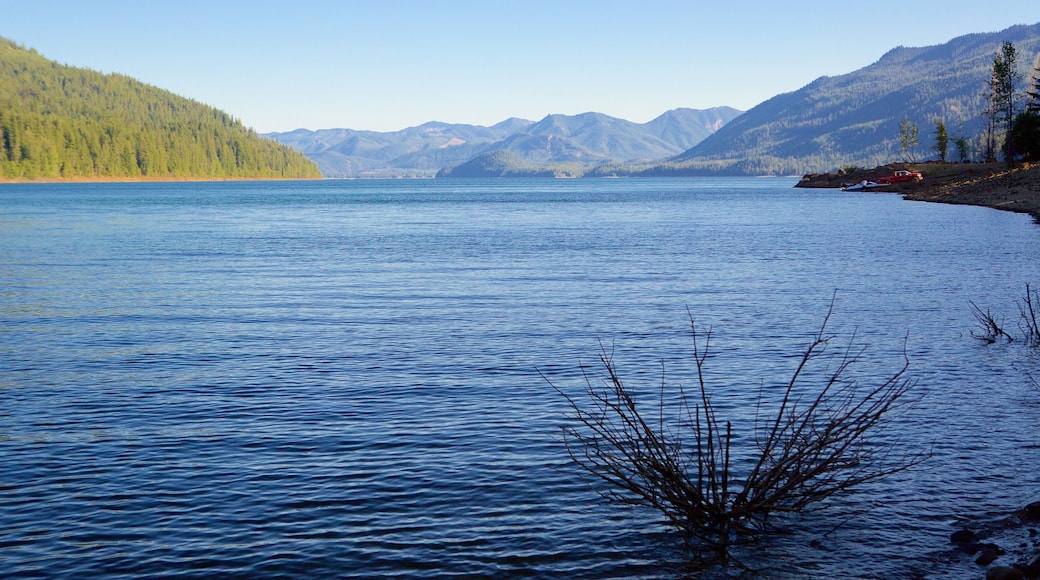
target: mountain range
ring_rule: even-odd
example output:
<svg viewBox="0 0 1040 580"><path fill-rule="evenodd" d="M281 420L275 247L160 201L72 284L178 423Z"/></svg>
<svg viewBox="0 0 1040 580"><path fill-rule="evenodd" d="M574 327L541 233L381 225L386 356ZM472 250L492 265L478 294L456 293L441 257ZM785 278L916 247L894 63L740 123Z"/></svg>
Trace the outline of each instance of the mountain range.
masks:
<svg viewBox="0 0 1040 580"><path fill-rule="evenodd" d="M390 133L334 129L265 134L280 142L294 147L317 162L326 177L404 176L480 177L509 176L799 175L851 166L871 167L910 157L929 157L937 120L942 120L951 136L967 139L973 159L982 155L986 90L994 58L1004 40L1015 44L1024 87L1032 84L1033 72L1040 64L1040 24L1015 26L999 32L964 35L937 46L894 48L882 54L876 63L844 75L818 78L801 89L774 97L743 113L727 106L706 110L676 109L642 125L593 112L574 116L550 115L538 122L512 118L491 127L434 123ZM906 119L918 128L920 145L908 152L901 151L899 126Z"/></svg>
<svg viewBox="0 0 1040 580"><path fill-rule="evenodd" d="M490 127L433 122L389 133L343 129L306 130L258 135L229 114L119 74L107 74L61 65L6 39L0 39L0 179L83 178L286 178L327 177L650 176L689 175L803 175L853 166L865 167L930 156L937 120L942 120L951 139L965 138L970 159L982 158L988 86L995 56L1005 40L1015 45L1022 89L1031 87L1040 69L1040 24L1015 26L999 32L963 35L938 46L894 48L882 54L877 62L848 74L820 78L795 91L776 96L745 112L725 106L704 110L677 108L643 124L592 112L578 115L549 115L536 122L513 117ZM919 129L920 144L908 151L901 150L900 124L908 120Z"/></svg>
<svg viewBox="0 0 1040 580"><path fill-rule="evenodd" d="M316 162L325 177L431 177L442 169L494 154L511 156L532 167L596 165L607 162L644 162L675 156L695 145L742 113L726 106L706 110L684 109L670 110L644 125L598 113L587 113L573 116L552 114L536 122L513 117L490 127L432 122L395 132L378 132L347 129L300 130L263 135L295 148Z"/></svg>

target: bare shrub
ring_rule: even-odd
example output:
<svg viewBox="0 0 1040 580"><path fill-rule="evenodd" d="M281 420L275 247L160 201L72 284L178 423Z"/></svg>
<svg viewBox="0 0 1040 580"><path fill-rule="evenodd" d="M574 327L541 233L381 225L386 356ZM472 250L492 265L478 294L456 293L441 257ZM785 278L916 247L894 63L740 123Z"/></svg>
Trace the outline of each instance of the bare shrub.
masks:
<svg viewBox="0 0 1040 580"><path fill-rule="evenodd" d="M1038 323L1038 314L1040 314L1040 292L1032 289L1027 282L1024 299L1019 304L1019 308L1021 316L1020 327L1026 342L1031 346L1036 347L1040 347L1040 323Z"/></svg>
<svg viewBox="0 0 1040 580"><path fill-rule="evenodd" d="M1014 340L1003 328L1003 323L997 321L995 317L988 309L984 311L972 301L969 301L973 315L976 320L978 329L971 332L972 337L990 344L997 342L1002 336L1009 342Z"/></svg>
<svg viewBox="0 0 1040 580"><path fill-rule="evenodd" d="M585 401L576 400L548 381L570 403L572 424L563 427L563 439L570 458L588 474L609 485L599 486L601 495L610 501L655 508L698 554L726 561L731 544L749 541L771 528L770 515L800 512L840 492L904 470L925 460L927 453L895 452L895 445L882 445L869 436L886 427L893 410L911 402L907 394L913 383L905 377L909 364L904 351L903 367L874 386L862 388L846 376L863 352L849 345L839 354L823 356L831 339L825 331L833 309L833 300L820 328L804 351L777 405L755 420L753 437L734 439L733 424L718 417L704 376L712 331L701 332L688 311L698 385L692 394L678 386L677 408L666 408L666 391L663 378L655 409L645 410L619 376L611 352L601 344L600 361L607 375L597 382L585 372ZM754 459L737 472L730 447L736 441L757 447L747 450ZM823 383L809 390L801 385L808 375L822 376Z"/></svg>
<svg viewBox="0 0 1040 580"><path fill-rule="evenodd" d="M1026 283L1024 296L1018 303L1020 315L1019 329L1026 344L1035 348L1040 347L1040 302L1040 292L1032 288L1030 284ZM998 322L995 317L988 309L984 311L972 301L968 301L977 324L977 329L971 332L972 337L987 343L993 343L1003 338L1010 343L1014 338L1004 330L1002 321Z"/></svg>

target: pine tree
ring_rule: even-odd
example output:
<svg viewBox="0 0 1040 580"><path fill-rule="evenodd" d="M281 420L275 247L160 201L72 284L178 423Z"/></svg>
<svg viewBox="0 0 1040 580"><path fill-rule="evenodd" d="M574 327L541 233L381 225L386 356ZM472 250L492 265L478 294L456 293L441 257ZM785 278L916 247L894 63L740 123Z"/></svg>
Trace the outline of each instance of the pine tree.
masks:
<svg viewBox="0 0 1040 580"><path fill-rule="evenodd" d="M949 140L945 124L941 119L936 119L935 124L936 136L934 148L938 154L940 162L946 163Z"/></svg>
<svg viewBox="0 0 1040 580"><path fill-rule="evenodd" d="M1029 96L1030 100L1027 106L1027 111L1036 114L1040 114L1040 65L1034 69L1033 82L1033 89L1025 92Z"/></svg>
<svg viewBox="0 0 1040 580"><path fill-rule="evenodd" d="M1021 74L1017 68L1017 51L1011 42L1005 41L993 61L991 98L993 107L993 119L997 128L1003 128L1005 139L1005 157L1009 168L1013 167L1015 155L1012 136L1017 96L1017 86L1021 79Z"/></svg>

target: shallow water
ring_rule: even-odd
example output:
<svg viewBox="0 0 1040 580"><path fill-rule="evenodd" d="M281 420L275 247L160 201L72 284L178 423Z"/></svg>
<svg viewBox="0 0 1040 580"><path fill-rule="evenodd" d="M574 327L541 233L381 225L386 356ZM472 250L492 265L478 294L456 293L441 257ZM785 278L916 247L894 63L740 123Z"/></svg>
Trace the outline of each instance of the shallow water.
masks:
<svg viewBox="0 0 1040 580"><path fill-rule="evenodd" d="M1028 217L981 208L913 203L888 195L798 190L786 179L665 180L329 181L267 183L6 185L0 188L0 574L6 576L478 576L665 577L682 574L683 551L654 513L605 505L569 462L558 438L568 408L538 372L569 392L581 392L580 364L595 362L600 342L612 346L625 383L650 397L662 383L692 385L687 307L713 333L708 372L720 413L748 428L761 390L785 381L836 294L831 331L868 349L855 373L865 384L899 368L905 343L921 403L900 417L887 437L909 450L933 448L927 464L831 502L834 509L790 521L791 533L760 545L746 559L766 577L977 577L975 564L946 554L949 534L965 518L990 521L1038 498L1040 392L1026 374L1039 372L1036 355L1020 344L983 346L973 338L969 299L999 314L1013 330L1026 281L1040 286L1040 230Z"/></svg>

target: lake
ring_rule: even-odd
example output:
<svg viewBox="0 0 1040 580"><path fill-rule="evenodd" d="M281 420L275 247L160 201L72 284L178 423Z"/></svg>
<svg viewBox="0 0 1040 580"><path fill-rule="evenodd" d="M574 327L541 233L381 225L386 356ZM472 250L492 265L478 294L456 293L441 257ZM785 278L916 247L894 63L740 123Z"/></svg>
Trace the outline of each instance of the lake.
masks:
<svg viewBox="0 0 1040 580"><path fill-rule="evenodd" d="M885 440L901 449L933 451L926 464L828 502L828 509L785 521L788 533L766 540L745 558L764 577L981 577L968 556L950 555L949 534L965 523L994 521L1040 497L1040 390L1033 381L1040 357L1020 342L985 345L975 339L969 300L994 313L1014 334L1026 282L1040 286L1040 229L1029 217L982 208L906 202L896 195L794 189L794 179L464 180L0 185L0 575L7 577L491 577L660 578L686 575L682 545L655 512L606 504L570 462L560 440L569 407L544 379L577 396L584 386L581 365L595 369L601 343L612 351L625 383L650 403L661 387L695 386L687 309L713 336L706 370L719 415L752 426L760 392L785 381L835 298L829 329L840 346L852 339L866 351L851 373L865 385L899 369L905 347L920 403L896 418Z"/></svg>

